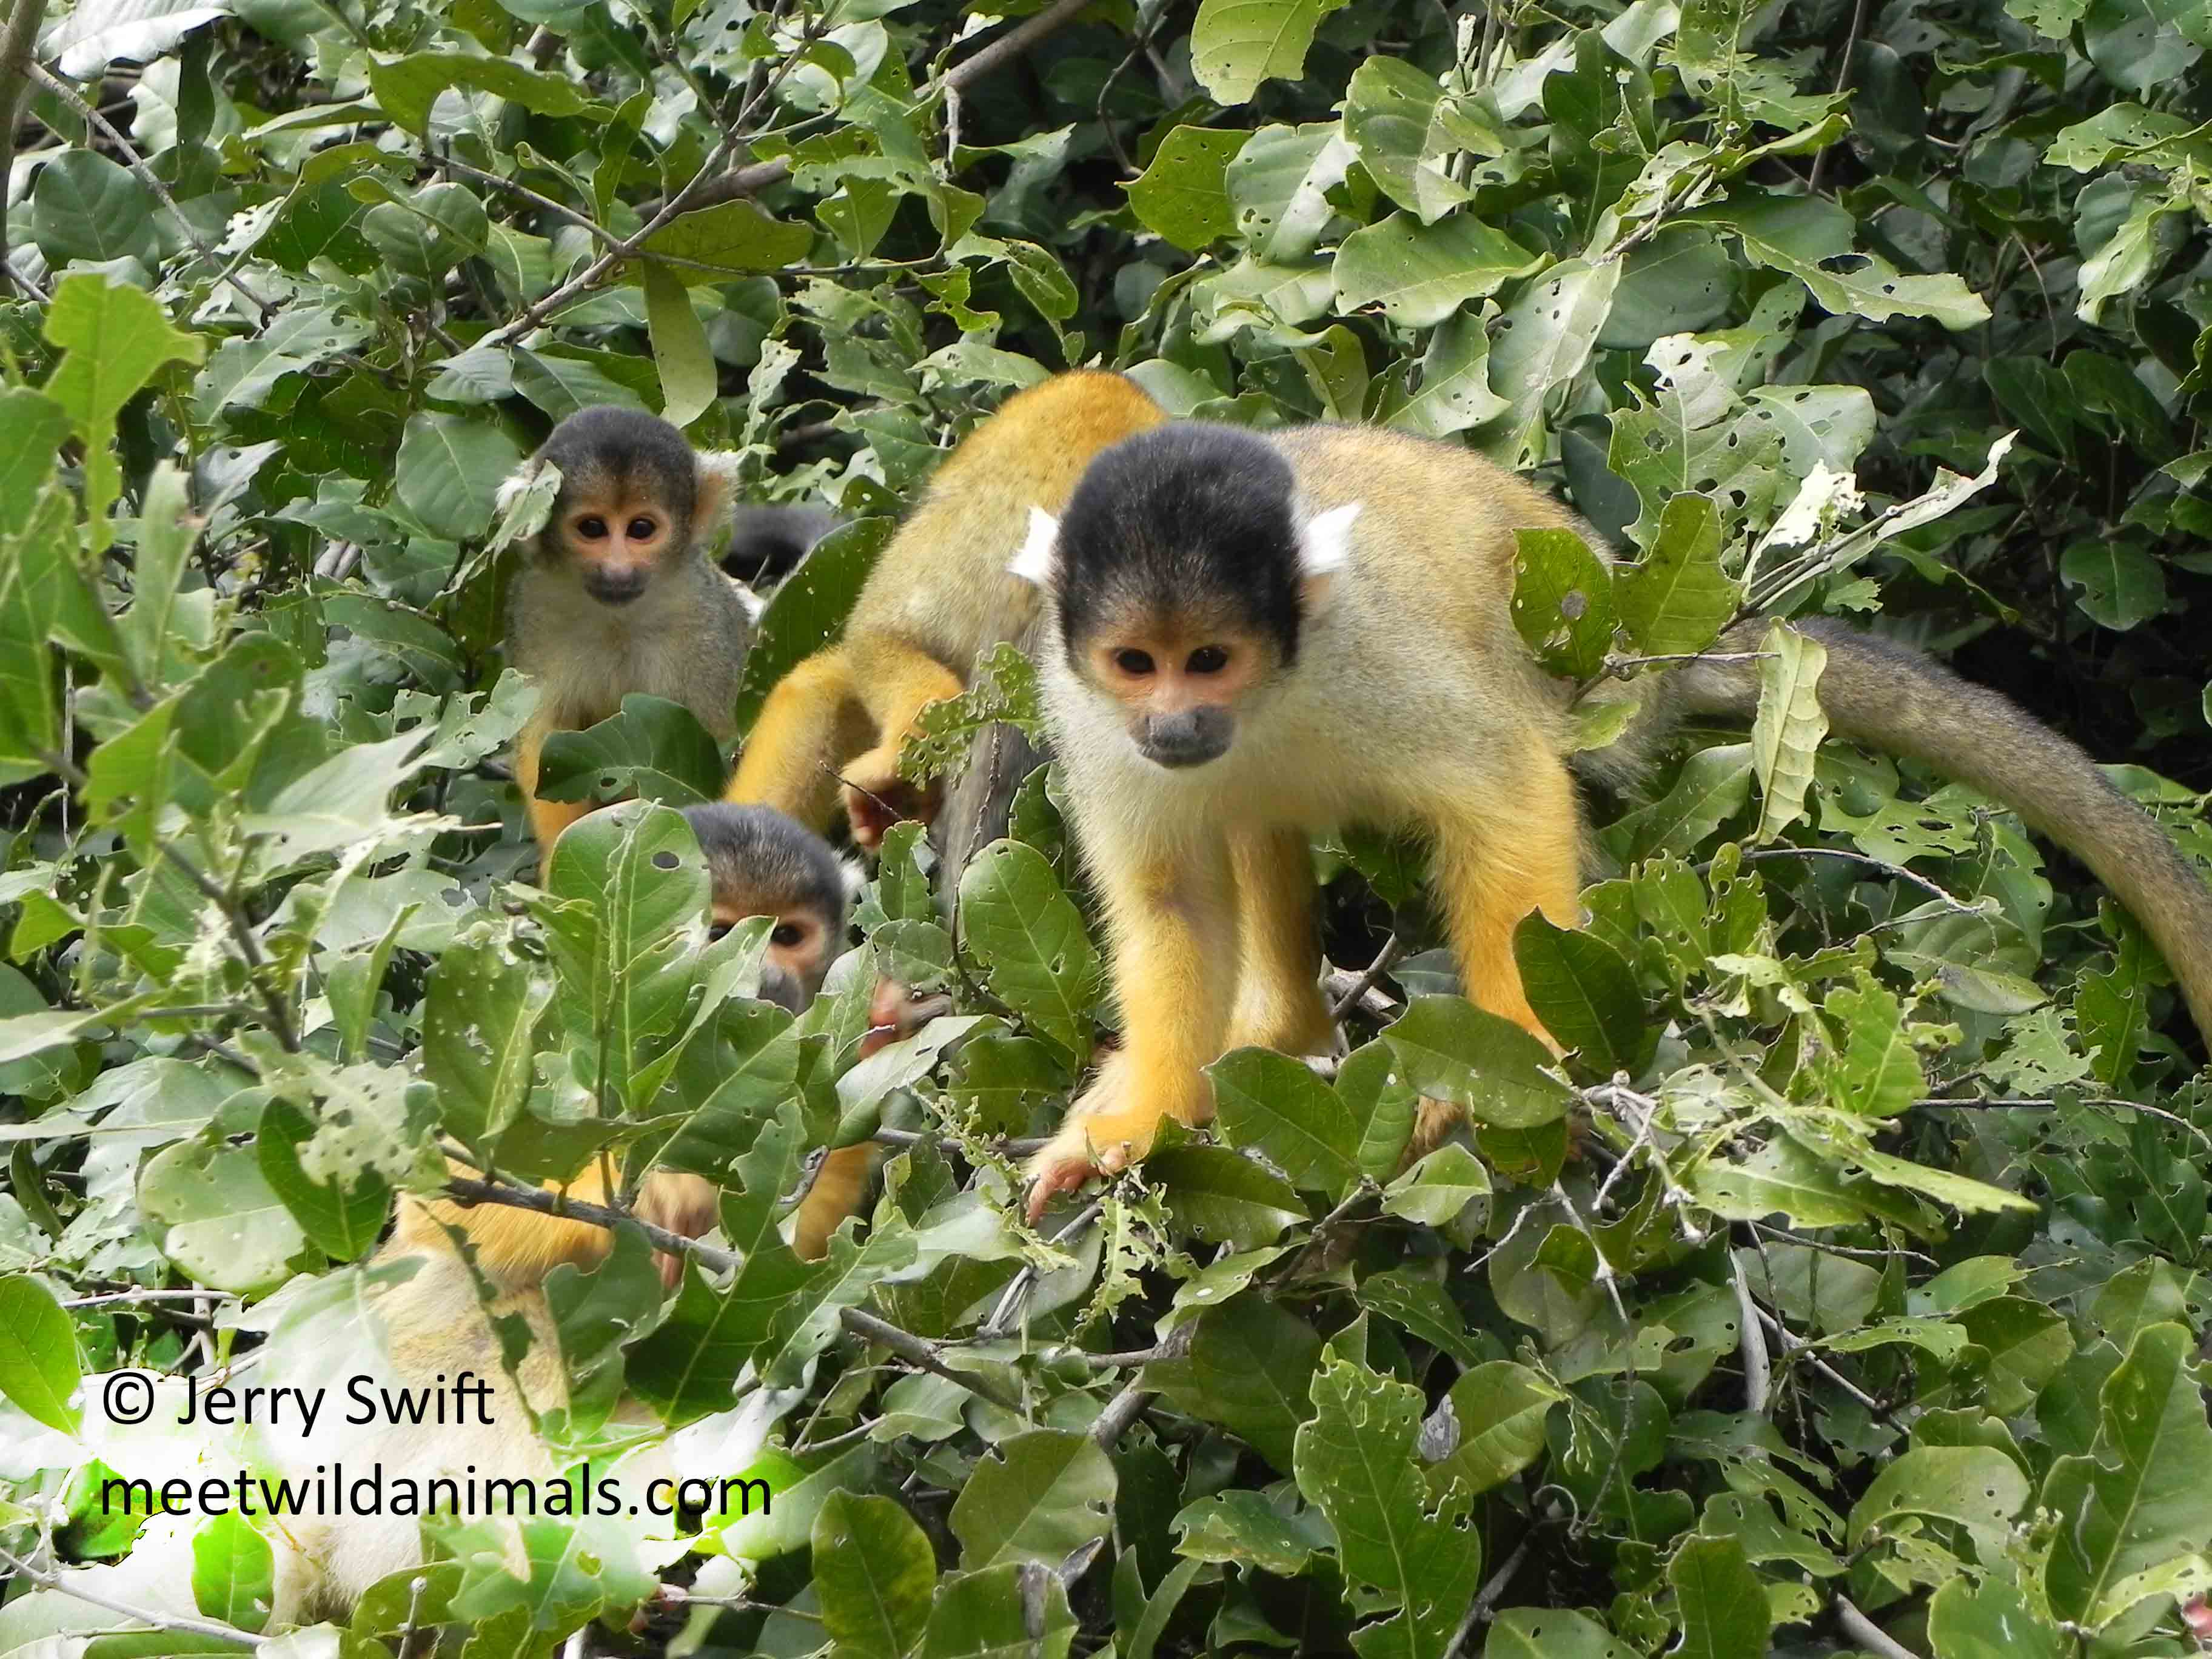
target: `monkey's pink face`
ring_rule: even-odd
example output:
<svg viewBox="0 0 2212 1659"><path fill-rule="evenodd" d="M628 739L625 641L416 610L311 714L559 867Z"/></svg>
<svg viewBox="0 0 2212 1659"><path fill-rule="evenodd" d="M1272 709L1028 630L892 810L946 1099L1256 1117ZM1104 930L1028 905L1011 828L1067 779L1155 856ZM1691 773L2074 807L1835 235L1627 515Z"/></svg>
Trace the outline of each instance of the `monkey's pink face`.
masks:
<svg viewBox="0 0 2212 1659"><path fill-rule="evenodd" d="M1098 630L1085 646L1081 666L1091 683L1120 706L1132 742L1146 757L1171 770L1204 765L1224 754L1234 740L1239 703L1268 673L1273 655L1267 645L1243 631L1200 618L1152 617Z"/></svg>
<svg viewBox="0 0 2212 1659"><path fill-rule="evenodd" d="M624 495L580 501L565 508L560 522L561 532L587 592L602 603L623 605L641 594L668 550L675 530L665 508L656 502Z"/></svg>

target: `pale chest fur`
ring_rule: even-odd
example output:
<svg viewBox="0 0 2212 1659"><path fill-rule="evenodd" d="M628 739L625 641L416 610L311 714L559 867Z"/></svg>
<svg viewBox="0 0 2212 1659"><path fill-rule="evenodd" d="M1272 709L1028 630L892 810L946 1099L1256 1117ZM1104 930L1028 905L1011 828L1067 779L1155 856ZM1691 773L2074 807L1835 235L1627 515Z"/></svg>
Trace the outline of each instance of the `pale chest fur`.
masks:
<svg viewBox="0 0 2212 1659"><path fill-rule="evenodd" d="M615 714L625 694L641 693L683 703L720 740L734 735L732 714L740 669L751 633L750 617L734 585L717 571L704 567L665 574L629 605L607 605L589 597L570 572L533 567L518 576L510 635L513 665L537 682L540 693L539 718L556 728L581 728Z"/></svg>

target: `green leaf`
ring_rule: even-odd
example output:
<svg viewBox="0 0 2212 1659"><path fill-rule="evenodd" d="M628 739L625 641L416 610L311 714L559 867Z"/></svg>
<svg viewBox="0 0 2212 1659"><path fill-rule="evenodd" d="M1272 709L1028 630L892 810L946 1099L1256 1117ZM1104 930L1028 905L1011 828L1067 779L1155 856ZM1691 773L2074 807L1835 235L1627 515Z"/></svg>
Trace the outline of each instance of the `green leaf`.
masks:
<svg viewBox="0 0 2212 1659"><path fill-rule="evenodd" d="M1117 1481L1112 1462L1088 1435L1053 1429L1038 1429L1015 1435L975 1464L951 1509L948 1524L962 1546L962 1560L972 1570L1012 1562L1030 1562L1056 1567L1079 1548L1107 1534Z"/></svg>
<svg viewBox="0 0 2212 1659"><path fill-rule="evenodd" d="M1257 1150L1285 1174L1295 1186L1324 1192L1332 1200L1340 1199L1363 1178L1358 1158L1364 1127L1336 1091L1299 1060L1267 1049L1247 1048L1236 1051L1206 1069L1213 1085L1217 1116L1224 1138L1233 1146Z"/></svg>
<svg viewBox="0 0 2212 1659"><path fill-rule="evenodd" d="M79 1431L82 1413L70 1402L82 1376L76 1329L69 1316L43 1284L27 1276L0 1277L0 1394L40 1422L73 1436Z"/></svg>
<svg viewBox="0 0 2212 1659"><path fill-rule="evenodd" d="M1674 1590L1684 1637L1676 1652L1698 1659L1764 1659L1773 1623L1762 1583L1751 1566L1741 1543L1736 1538L1695 1536L1683 1543L1668 1565L1668 1577Z"/></svg>
<svg viewBox="0 0 2212 1659"><path fill-rule="evenodd" d="M1183 1146L1153 1152L1142 1165L1147 1176L1168 1190L1175 1220L1202 1237L1242 1249L1254 1249L1275 1240L1286 1227L1309 1218L1294 1189L1254 1162L1221 1147Z"/></svg>
<svg viewBox="0 0 2212 1659"><path fill-rule="evenodd" d="M202 1524L192 1537L191 1590L199 1613L236 1628L257 1633L266 1628L275 1601L275 1559L272 1546L243 1516L233 1512L216 1516Z"/></svg>
<svg viewBox="0 0 2212 1659"><path fill-rule="evenodd" d="M1429 1481L1433 1491L1456 1481L1472 1496L1503 1484L1541 1455L1546 1444L1546 1422L1553 1407L1568 1397L1536 1371L1511 1361L1496 1360L1473 1365L1453 1384L1447 1399L1459 1438L1456 1445L1429 1469Z"/></svg>
<svg viewBox="0 0 2212 1659"><path fill-rule="evenodd" d="M335 1137L316 1147L317 1127L297 1107L282 1099L271 1102L258 1121L254 1139L263 1177L295 1217L309 1239L337 1261L356 1261L374 1246L392 1205L392 1188L381 1174L371 1168L347 1169Z"/></svg>
<svg viewBox="0 0 2212 1659"><path fill-rule="evenodd" d="M2072 543L2060 558L2060 575L2068 586L2079 590L2078 602L2081 610L2100 626L2124 633L2163 614L2169 605L2163 567L2136 543L2116 535Z"/></svg>
<svg viewBox="0 0 2212 1659"><path fill-rule="evenodd" d="M2205 1381L2190 1330L2178 1323L2154 1325L2138 1333L2126 1359L2102 1384L2095 1443L2089 1455L2062 1456L2053 1466L2040 1493L2042 1504L2070 1520L2057 1541L2046 1577L2052 1613L2097 1631L2128 1613L2139 1595L2126 1592L2136 1577L2185 1556L2203 1553L2212 1534L2212 1425L2207 1422L2202 1394Z"/></svg>
<svg viewBox="0 0 2212 1659"><path fill-rule="evenodd" d="M1188 1351L1180 1357L1152 1361L1143 1369L1139 1381L1200 1420L1221 1425L1249 1443L1278 1469L1288 1473L1292 1468L1294 1437L1300 1424L1313 1413L1310 1383L1321 1354L1322 1339L1309 1322L1256 1293L1247 1291L1200 1314Z"/></svg>
<svg viewBox="0 0 2212 1659"><path fill-rule="evenodd" d="M1407 1080L1423 1094L1462 1106L1477 1124L1502 1128L1528 1128L1557 1121L1565 1115L1572 1097L1564 1084L1547 1073L1553 1061L1549 1050L1537 1038L1503 1018L1479 1009L1458 996L1425 996L1413 999L1404 1013L1382 1036Z"/></svg>
<svg viewBox="0 0 2212 1659"><path fill-rule="evenodd" d="M1954 274L1904 275L1880 258L1853 248L1854 219L1845 210L1823 199L1744 192L1713 207L1697 210L1685 217L1735 230L1747 258L1755 264L1786 272L1802 282L1818 303L1836 315L1856 314L1880 324L1897 316L1926 317L1954 331L1988 321L1990 307ZM1855 262L1847 272L1834 269L1844 259Z"/></svg>
<svg viewBox="0 0 2212 1659"><path fill-rule="evenodd" d="M42 329L46 338L65 353L42 390L65 410L86 452L84 496L93 552L104 551L112 535L108 515L120 489L120 470L111 447L118 411L168 362L199 363L205 348L198 337L173 328L158 302L143 289L110 280L106 273L81 272L64 276L58 284Z"/></svg>
<svg viewBox="0 0 2212 1659"><path fill-rule="evenodd" d="M1760 812L1751 836L1754 842L1771 840L1804 817L1804 796L1813 779L1816 755L1829 724L1818 695L1818 684L1828 656L1820 641L1780 622L1769 628L1761 647L1760 696L1752 737L1754 771L1760 788Z"/></svg>
<svg viewBox="0 0 2212 1659"><path fill-rule="evenodd" d="M446 89L458 86L489 93L521 106L535 114L559 117L574 116L596 107L574 80L561 75L532 70L506 58L467 56L450 49L417 52L388 63L372 62L367 66L370 86L380 107L400 126L419 135L426 131L431 106Z"/></svg>
<svg viewBox="0 0 2212 1659"><path fill-rule="evenodd" d="M1648 1060L1659 1033L1648 1019L1635 973L1616 949L1587 931L1559 929L1540 914L1532 914L1521 921L1514 935L1515 952L1528 1004L1556 1040L1576 1052L1586 1071L1609 1079L1615 1072L1639 1073Z"/></svg>
<svg viewBox="0 0 2212 1659"><path fill-rule="evenodd" d="M409 418L398 450L394 486L399 501L432 533L449 541L462 542L482 538L489 528L497 485L517 469L525 457L501 427L453 415L425 413Z"/></svg>
<svg viewBox="0 0 2212 1659"><path fill-rule="evenodd" d="M710 883L695 836L681 813L651 803L629 802L595 812L569 827L556 843L546 889L559 903L547 916L546 946L560 974L564 1011L571 1030L596 1046L601 1075L617 1096L628 1097L634 1069L650 1057L647 1044L672 1028L696 981L692 949L707 909Z"/></svg>
<svg viewBox="0 0 2212 1659"><path fill-rule="evenodd" d="M555 994L555 981L490 940L458 940L442 953L428 984L422 1022L423 1074L439 1091L441 1122L472 1150L483 1151L520 1115L533 1085L538 1031Z"/></svg>
<svg viewBox="0 0 2212 1659"><path fill-rule="evenodd" d="M1343 131L1365 169L1389 198L1428 225L1474 193L1453 176L1446 164L1454 155L1480 139L1458 116L1456 100L1448 98L1437 78L1406 60L1386 54L1367 57L1354 71L1346 92Z"/></svg>
<svg viewBox="0 0 2212 1659"><path fill-rule="evenodd" d="M825 1499L813 1522L812 1553L816 1593L836 1659L900 1659L921 1638L928 1619L938 1575L935 1556L926 1534L895 1498L836 1492Z"/></svg>
<svg viewBox="0 0 2212 1659"><path fill-rule="evenodd" d="M1601 833L1601 839L1613 854L1625 861L1638 861L1662 850L1688 854L1747 804L1755 760L1752 744L1746 743L1711 746L1691 756L1667 794L1650 805L1628 813Z"/></svg>
<svg viewBox="0 0 2212 1659"><path fill-rule="evenodd" d="M1103 981L1103 965L1085 928L1081 915L1042 854L1022 842L1000 839L975 855L961 878L958 902L963 936L994 993L1034 1031L1050 1039L1080 1062L1089 1053L1091 1011Z"/></svg>
<svg viewBox="0 0 2212 1659"><path fill-rule="evenodd" d="M138 1175L137 1196L162 1252L198 1284L248 1295L270 1291L287 1278L307 1242L301 1226L262 1175L254 1149L191 1140L179 1142L157 1154Z"/></svg>
<svg viewBox="0 0 2212 1659"><path fill-rule="evenodd" d="M171 683L171 658L178 653L177 609L190 551L196 539L185 477L178 469L165 463L156 467L148 481L141 518L137 581L133 603L119 620L117 629L135 665L141 684L159 690Z"/></svg>
<svg viewBox="0 0 2212 1659"><path fill-rule="evenodd" d="M1432 1495L1415 1455L1424 1402L1419 1389L1339 1358L1325 1357L1312 1380L1314 1417L1297 1431L1294 1463L1299 1488L1334 1525L1340 1566L1359 1595L1362 1612L1389 1615L1356 1629L1352 1642L1363 1659L1443 1658L1481 1579L1481 1540L1470 1516L1473 1494L1455 1483Z"/></svg>
<svg viewBox="0 0 2212 1659"><path fill-rule="evenodd" d="M737 724L749 729L772 689L805 657L838 641L856 598L896 526L888 516L865 517L839 527L819 540L778 588L761 617L744 666L737 700Z"/></svg>
<svg viewBox="0 0 2212 1659"><path fill-rule="evenodd" d="M1407 392L1400 376L1394 374L1386 381L1380 417L1387 425L1433 438L1446 438L1489 422L1510 409L1509 401L1492 393L1489 381L1489 338L1485 319L1491 307L1462 308L1432 331L1419 365L1419 387Z"/></svg>
<svg viewBox="0 0 2212 1659"><path fill-rule="evenodd" d="M696 714L683 704L638 692L626 693L618 713L581 732L564 731L552 733L543 749L538 795L550 800L605 800L633 796L679 808L719 799L726 777L722 750Z"/></svg>
<svg viewBox="0 0 2212 1659"><path fill-rule="evenodd" d="M1931 1647L1943 1659L2062 1659L2072 1648L2071 1639L2057 1626L2038 1613L2020 1589L1996 1577L1978 1578L1959 1574L1938 1587L1929 1603L1928 1624Z"/></svg>
<svg viewBox="0 0 2212 1659"><path fill-rule="evenodd" d="M1593 678L1603 669L1618 625L1612 575L1604 562L1580 536L1569 530L1522 530L1517 532L1516 580L1510 611L1516 629L1549 672L1578 680Z"/></svg>
<svg viewBox="0 0 2212 1659"><path fill-rule="evenodd" d="M678 428L687 427L714 404L719 392L719 374L704 328L692 304L690 290L678 274L659 261L647 260L644 265L644 283L651 343L661 384L664 417Z"/></svg>
<svg viewBox="0 0 2212 1659"><path fill-rule="evenodd" d="M805 258L813 237L805 226L774 220L750 201L739 199L680 215L643 241L640 251L657 259L687 262L718 272L742 273L777 270Z"/></svg>
<svg viewBox="0 0 2212 1659"><path fill-rule="evenodd" d="M1386 1188L1382 1207L1384 1212L1438 1227L1455 1218L1469 1202L1490 1194L1492 1187L1486 1170L1469 1149L1449 1141L1424 1156Z"/></svg>
<svg viewBox="0 0 2212 1659"><path fill-rule="evenodd" d="M1705 650L1715 641L1741 602L1740 586L1721 567L1722 538L1718 514L1711 501L1699 495L1680 495L1668 501L1661 516L1657 537L1647 557L1638 564L1617 567L1613 574L1615 599L1622 624L1642 653L1653 655L1687 654Z"/></svg>
<svg viewBox="0 0 2212 1659"><path fill-rule="evenodd" d="M1130 206L1145 226L1181 248L1198 252L1237 228L1226 187L1226 171L1250 136L1242 132L1184 125L1176 127L1162 139L1144 173L1126 185Z"/></svg>
<svg viewBox="0 0 2212 1659"><path fill-rule="evenodd" d="M0 538L19 534L31 523L37 501L53 474L58 456L71 425L67 410L44 394L22 386L0 390L0 428L19 439L0 459Z"/></svg>
<svg viewBox="0 0 2212 1659"><path fill-rule="evenodd" d="M1189 37L1192 73L1216 102L1230 106L1247 102L1262 81L1273 78L1296 81L1303 75L1306 54L1320 20L1343 0L1201 0Z"/></svg>
<svg viewBox="0 0 2212 1659"><path fill-rule="evenodd" d="M947 1576L940 1585L920 1652L920 1659L1067 1659L1079 1626L1069 1607L1065 1585L1056 1572L1032 1563L1007 1563L992 1568Z"/></svg>
<svg viewBox="0 0 2212 1659"><path fill-rule="evenodd" d="M1489 373L1492 389L1509 404L1508 412L1480 431L1480 447L1493 459L1517 471L1548 459L1551 442L1545 414L1553 390L1575 380L1585 369L1607 319L1622 270L1619 261L1591 265L1573 259L1557 265L1522 289L1494 328Z"/></svg>
<svg viewBox="0 0 2212 1659"><path fill-rule="evenodd" d="M49 263L58 267L76 259L96 263L134 259L151 264L159 252L155 222L161 210L158 199L129 169L89 149L71 149L55 156L40 170L33 196L32 233Z"/></svg>
<svg viewBox="0 0 2212 1659"><path fill-rule="evenodd" d="M1498 1616L1484 1650L1486 1659L1628 1659L1636 1650L1613 1638L1605 1627L1587 1616L1569 1609L1514 1609L1504 1610Z"/></svg>
<svg viewBox="0 0 2212 1659"><path fill-rule="evenodd" d="M1879 1473L1850 1511L1849 1541L1856 1550L1872 1531L1897 1516L1917 1515L1955 1522L1976 1540L1985 1564L1995 1564L2011 1522L2030 1498L2030 1486L2018 1466L2001 1450L1982 1446L1921 1446L1908 1449Z"/></svg>
<svg viewBox="0 0 2212 1659"><path fill-rule="evenodd" d="M1405 329L1432 326L1451 316L1467 301L1492 294L1507 282L1537 267L1541 258L1471 214L1460 214L1425 228L1413 216L1401 212L1349 234L1339 247L1333 269L1338 306L1347 313L1378 305L1389 320Z"/></svg>

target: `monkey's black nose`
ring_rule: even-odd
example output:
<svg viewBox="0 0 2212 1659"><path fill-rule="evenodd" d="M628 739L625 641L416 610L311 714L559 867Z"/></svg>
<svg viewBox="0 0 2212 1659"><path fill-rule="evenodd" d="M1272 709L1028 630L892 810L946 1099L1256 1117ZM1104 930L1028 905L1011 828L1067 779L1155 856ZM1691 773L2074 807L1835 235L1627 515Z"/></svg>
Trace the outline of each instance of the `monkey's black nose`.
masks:
<svg viewBox="0 0 2212 1659"><path fill-rule="evenodd" d="M643 569L610 570L593 568L584 572L583 581L587 591L596 600L612 605L623 605L633 600L643 592L647 583L649 574Z"/></svg>
<svg viewBox="0 0 2212 1659"><path fill-rule="evenodd" d="M763 967L759 986L759 999L781 1006L794 1015L803 1012L805 1006L805 994L798 981L779 963L767 963Z"/></svg>
<svg viewBox="0 0 2212 1659"><path fill-rule="evenodd" d="M1138 744L1147 757L1164 767L1175 769L1202 765L1217 758L1229 748L1234 730L1234 718L1224 708L1202 706L1170 714L1151 716L1146 722Z"/></svg>

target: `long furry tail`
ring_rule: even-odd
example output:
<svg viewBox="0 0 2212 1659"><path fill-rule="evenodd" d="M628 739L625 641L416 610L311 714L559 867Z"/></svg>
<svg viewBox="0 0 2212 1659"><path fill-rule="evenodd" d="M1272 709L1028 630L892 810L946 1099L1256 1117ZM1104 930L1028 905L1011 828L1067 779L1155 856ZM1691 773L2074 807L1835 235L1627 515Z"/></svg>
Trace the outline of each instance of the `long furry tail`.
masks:
<svg viewBox="0 0 2212 1659"><path fill-rule="evenodd" d="M1949 778L2010 805L2033 828L2075 854L2122 901L2157 945L2179 981L2201 1037L2212 1047L2212 890L2195 866L2148 814L2117 791L2084 751L1988 688L1966 681L1923 653L1828 619L1808 619L1795 623L1829 653L1817 690L1834 734L1863 745L1926 763ZM1674 672L1655 701L1672 713L1753 718L1758 704L1757 665L1697 662ZM1733 629L1718 650L1753 651L1769 624L1756 619Z"/></svg>

